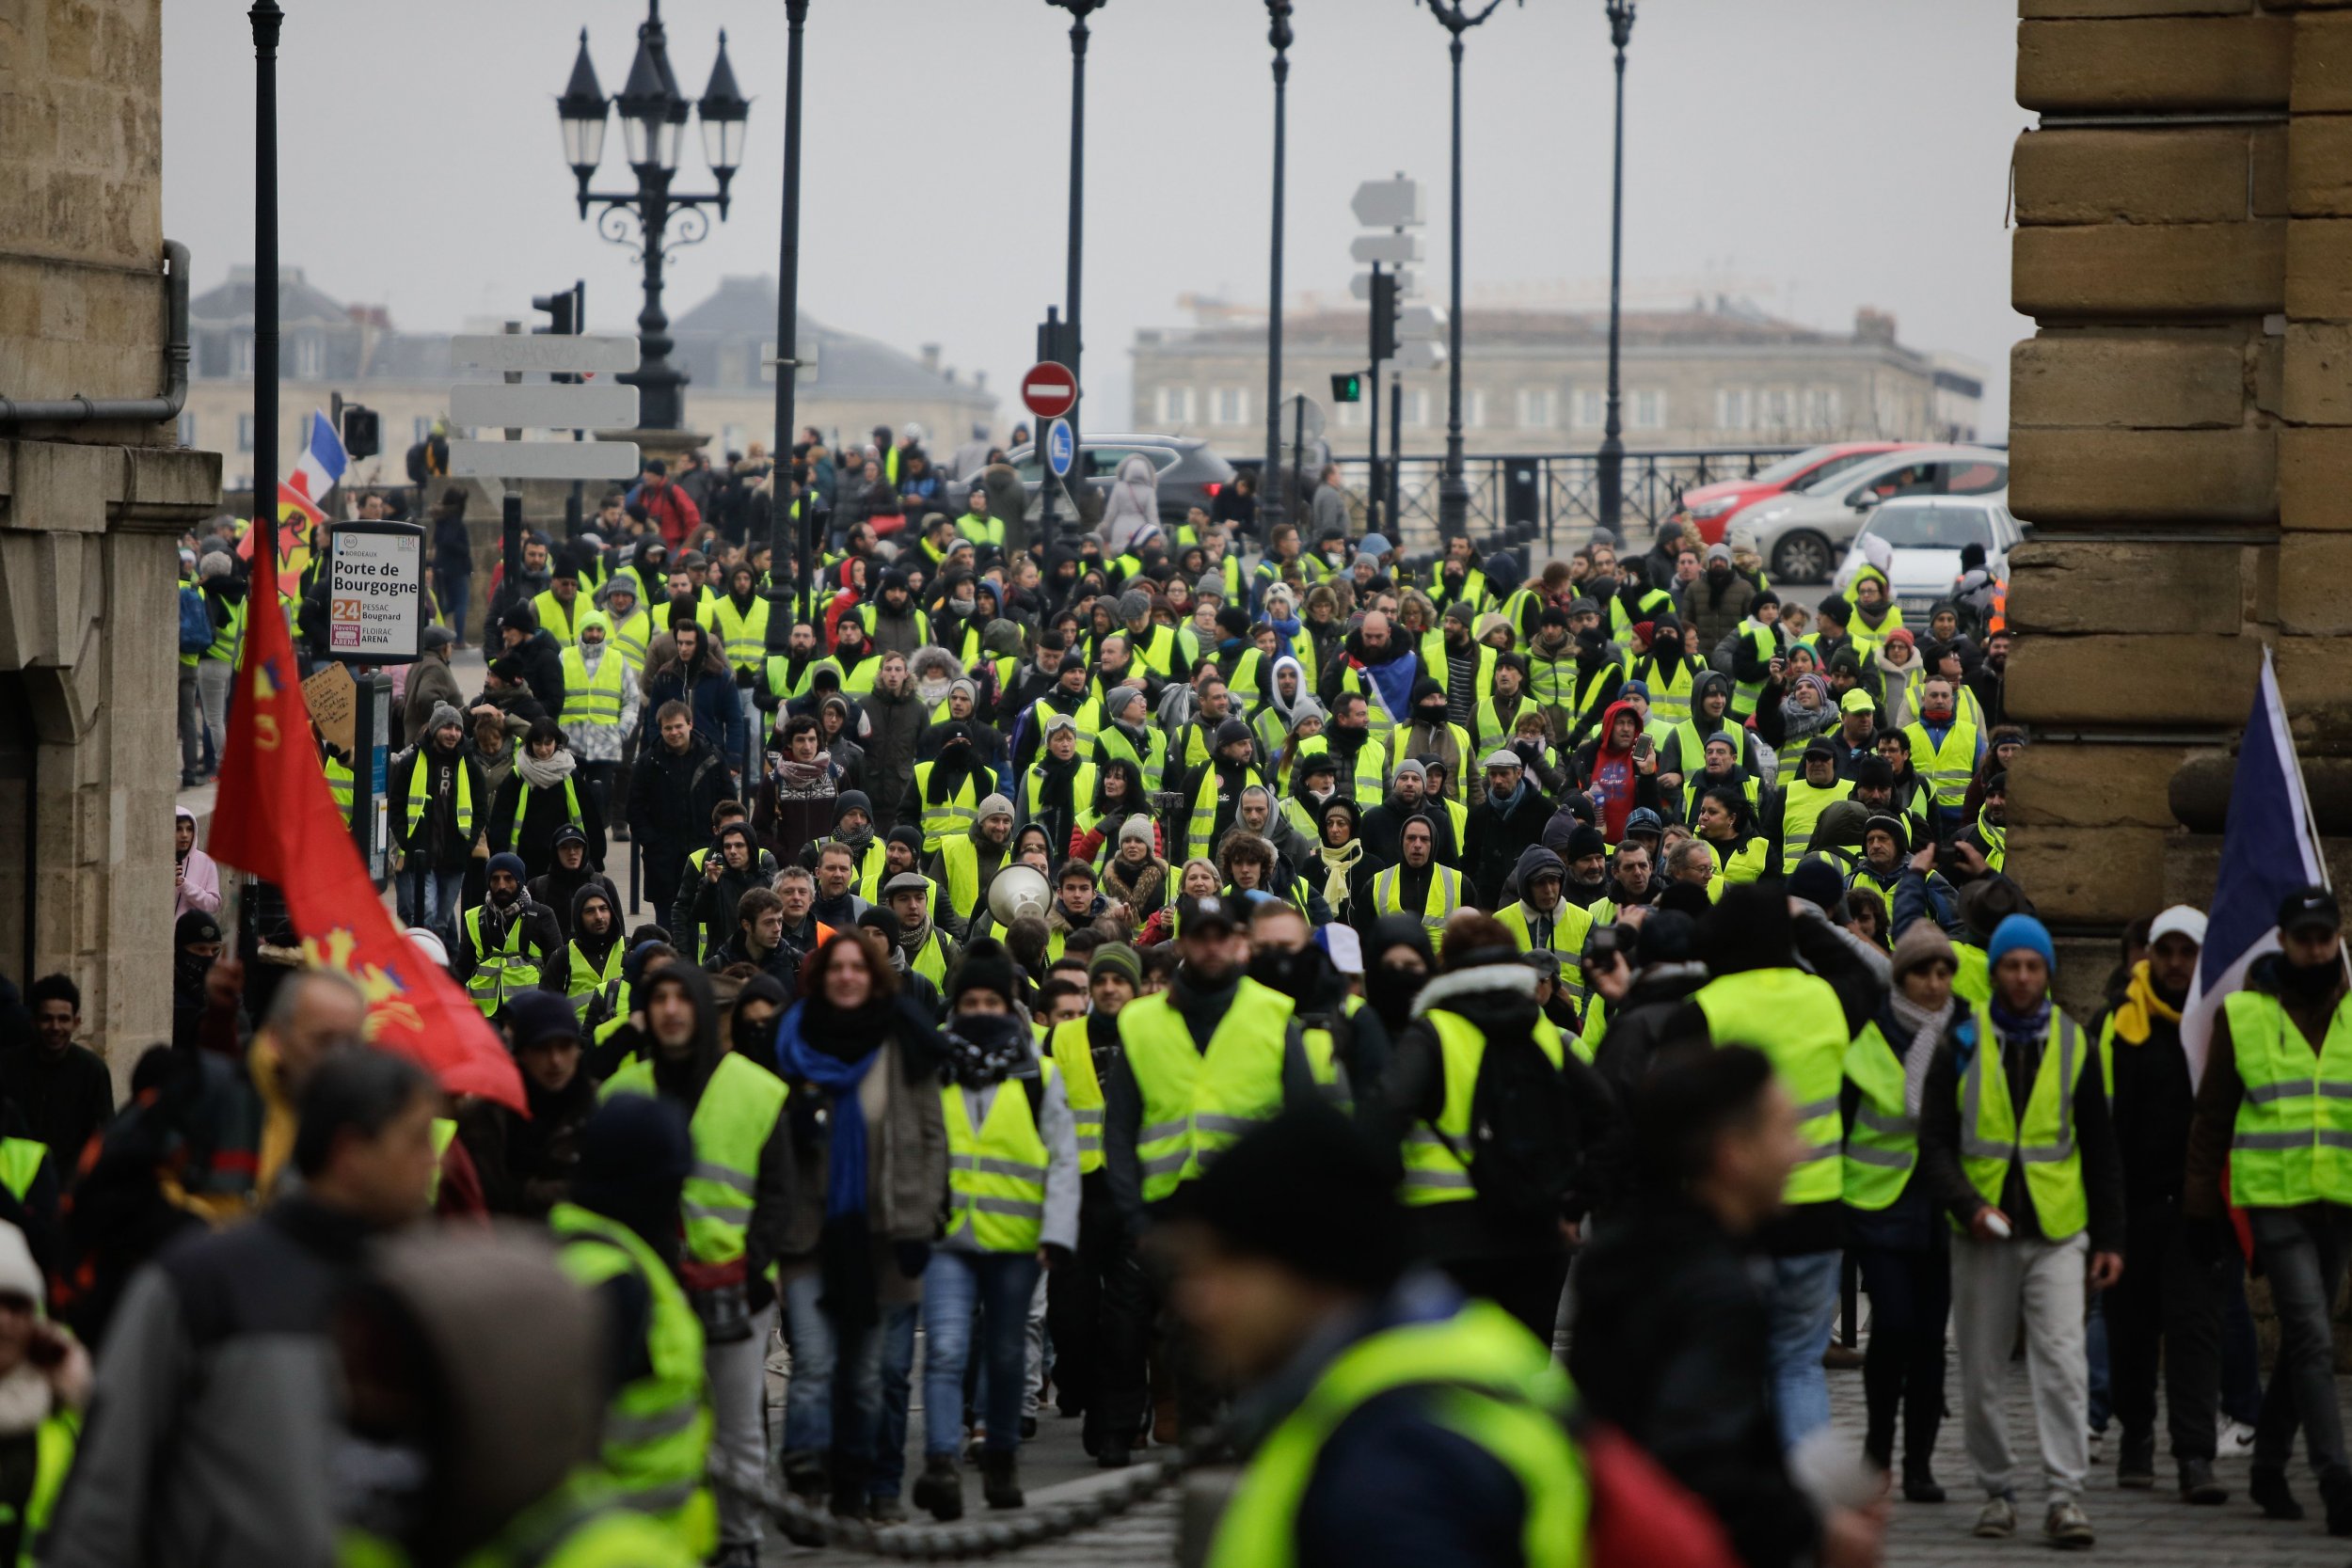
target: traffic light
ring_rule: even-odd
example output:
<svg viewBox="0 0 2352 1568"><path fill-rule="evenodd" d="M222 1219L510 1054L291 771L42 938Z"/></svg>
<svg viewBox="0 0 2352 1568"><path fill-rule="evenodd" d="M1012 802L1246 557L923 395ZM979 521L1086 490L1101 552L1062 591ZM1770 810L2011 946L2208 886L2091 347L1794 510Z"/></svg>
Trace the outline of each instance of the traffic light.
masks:
<svg viewBox="0 0 2352 1568"><path fill-rule="evenodd" d="M377 455L381 450L380 420L377 412L363 405L346 404L342 410L341 438L349 459L359 460Z"/></svg>
<svg viewBox="0 0 2352 1568"><path fill-rule="evenodd" d="M534 310L546 313L549 318L548 325L533 325L532 334L579 335L584 328L584 281L577 281L570 288L548 295L533 296L532 304ZM580 379L577 374L556 373L549 378L557 383L574 383Z"/></svg>
<svg viewBox="0 0 2352 1568"><path fill-rule="evenodd" d="M1331 395L1334 403L1350 404L1361 401L1362 393L1362 376L1357 372L1335 372L1330 375Z"/></svg>
<svg viewBox="0 0 2352 1568"><path fill-rule="evenodd" d="M1397 351L1396 321L1398 280L1394 272L1375 271L1371 280L1371 357L1375 365L1394 358Z"/></svg>

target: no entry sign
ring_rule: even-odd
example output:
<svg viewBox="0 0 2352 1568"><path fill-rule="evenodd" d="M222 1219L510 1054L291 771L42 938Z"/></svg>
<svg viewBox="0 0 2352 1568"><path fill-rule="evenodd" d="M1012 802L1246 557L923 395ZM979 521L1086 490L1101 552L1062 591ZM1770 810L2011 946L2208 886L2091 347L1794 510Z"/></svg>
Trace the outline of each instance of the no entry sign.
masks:
<svg viewBox="0 0 2352 1568"><path fill-rule="evenodd" d="M1025 407L1036 418L1049 420L1068 415L1077 400L1078 388L1075 375L1068 367L1053 361L1043 361L1030 369L1022 378L1020 389Z"/></svg>

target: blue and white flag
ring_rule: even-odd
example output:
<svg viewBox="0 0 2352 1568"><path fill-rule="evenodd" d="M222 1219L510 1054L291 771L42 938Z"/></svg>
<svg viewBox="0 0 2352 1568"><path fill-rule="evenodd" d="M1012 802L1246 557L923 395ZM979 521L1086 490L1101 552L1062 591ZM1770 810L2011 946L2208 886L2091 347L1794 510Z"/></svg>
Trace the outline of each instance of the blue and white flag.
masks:
<svg viewBox="0 0 2352 1568"><path fill-rule="evenodd" d="M2226 997L2243 987L2249 966L2257 958L2280 947L2275 920L2281 902L2291 892L2327 880L2317 833L2269 654L2265 649L2256 696L2238 755L2225 826L2221 868L2213 897L2205 940L2182 1018L2181 1036L2194 1082L2201 1081L2215 1016Z"/></svg>

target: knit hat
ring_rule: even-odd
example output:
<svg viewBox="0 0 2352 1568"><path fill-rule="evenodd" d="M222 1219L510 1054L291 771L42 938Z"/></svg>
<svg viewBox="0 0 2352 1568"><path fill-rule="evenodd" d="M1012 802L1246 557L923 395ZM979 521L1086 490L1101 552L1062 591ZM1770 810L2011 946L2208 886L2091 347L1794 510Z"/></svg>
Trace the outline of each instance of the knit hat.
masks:
<svg viewBox="0 0 2352 1568"><path fill-rule="evenodd" d="M24 1232L14 1224L0 1221L0 1291L26 1298L37 1307L45 1300L45 1287L42 1275L31 1254Z"/></svg>
<svg viewBox="0 0 2352 1568"><path fill-rule="evenodd" d="M503 852L491 856L485 867L485 876L503 871L510 873L520 882L527 879L527 867L520 856L511 852Z"/></svg>
<svg viewBox="0 0 2352 1568"><path fill-rule="evenodd" d="M454 705L445 703L436 703L425 729L427 736L446 726L464 728L464 719Z"/></svg>
<svg viewBox="0 0 2352 1568"><path fill-rule="evenodd" d="M1240 743L1248 743L1252 738L1248 726L1239 719L1228 718L1219 723L1215 733L1215 748L1220 752L1229 746Z"/></svg>
<svg viewBox="0 0 2352 1568"><path fill-rule="evenodd" d="M1826 911L1834 911L1843 897L1843 882L1836 866L1824 859L1809 857L1800 862L1787 878L1787 891L1790 896L1806 899Z"/></svg>
<svg viewBox="0 0 2352 1568"><path fill-rule="evenodd" d="M1477 610L1466 600L1457 599L1447 606L1442 615L1443 619L1457 622L1467 627L1475 626Z"/></svg>
<svg viewBox="0 0 2352 1568"><path fill-rule="evenodd" d="M2056 967L2054 946L2048 929L2034 915L2019 912L2009 915L1995 927L1986 946L1988 966L1996 966L2006 954L2021 948L2039 954L2047 968L2054 972Z"/></svg>
<svg viewBox="0 0 2352 1568"><path fill-rule="evenodd" d="M884 842L903 845L914 851L916 858L920 858L924 842L924 835L921 829L913 824L902 823L893 828L886 836Z"/></svg>
<svg viewBox="0 0 2352 1568"><path fill-rule="evenodd" d="M1707 547L1704 560L1710 564L1719 561L1726 563L1730 562L1732 553L1728 545L1720 542Z"/></svg>
<svg viewBox="0 0 2352 1568"><path fill-rule="evenodd" d="M504 1011L515 1048L519 1050L556 1039L577 1040L580 1022L568 999L552 991L534 988L518 992L505 999Z"/></svg>
<svg viewBox="0 0 2352 1568"><path fill-rule="evenodd" d="M962 995L976 990L990 990L1000 996L1009 1007L1021 1002L1021 986L1016 966L1004 945L991 937L977 939L965 951L955 972L948 976L947 1000L950 1009Z"/></svg>
<svg viewBox="0 0 2352 1568"><path fill-rule="evenodd" d="M1309 1280L1375 1295L1393 1283L1407 1262L1404 1213L1396 1196L1400 1174L1393 1147L1377 1147L1334 1109L1315 1104L1286 1112L1247 1132L1198 1179L1184 1184L1169 1204L1179 1221L1199 1225L1210 1232L1223 1251L1264 1259Z"/></svg>
<svg viewBox="0 0 2352 1568"><path fill-rule="evenodd" d="M1366 534L1357 546L1357 554L1376 558L1391 550L1394 546L1382 535L1375 532Z"/></svg>
<svg viewBox="0 0 2352 1568"><path fill-rule="evenodd" d="M1606 853L1606 842L1598 830L1587 824L1580 823L1569 834L1563 860L1572 862Z"/></svg>
<svg viewBox="0 0 2352 1568"><path fill-rule="evenodd" d="M976 821L984 821L994 816L1012 817L1015 814L1013 806L1009 800L1001 793L993 793L983 799L979 803L976 813Z"/></svg>
<svg viewBox="0 0 2352 1568"><path fill-rule="evenodd" d="M213 915L200 910L189 910L179 916L174 926L173 942L175 947L183 948L192 943L202 942L220 942L223 939L219 926Z"/></svg>
<svg viewBox="0 0 2352 1568"><path fill-rule="evenodd" d="M1107 942L1097 947L1089 962L1088 973L1090 981L1106 974L1115 974L1125 979L1131 987L1140 990L1142 981L1139 957L1131 946L1123 942Z"/></svg>
<svg viewBox="0 0 2352 1568"><path fill-rule="evenodd" d="M1883 832L1891 835L1899 852L1907 848L1911 842L1909 830L1900 816L1882 813L1869 816L1864 826L1865 840L1872 832Z"/></svg>
<svg viewBox="0 0 2352 1568"><path fill-rule="evenodd" d="M1892 979L1899 985L1906 974L1938 960L1958 968L1956 952L1949 941L1933 921L1922 919L1911 924L1894 944L1892 958Z"/></svg>
<svg viewBox="0 0 2352 1568"><path fill-rule="evenodd" d="M1119 831L1118 840L1121 845L1132 840L1140 841L1149 846L1153 842L1152 829L1149 818L1142 816L1130 816Z"/></svg>

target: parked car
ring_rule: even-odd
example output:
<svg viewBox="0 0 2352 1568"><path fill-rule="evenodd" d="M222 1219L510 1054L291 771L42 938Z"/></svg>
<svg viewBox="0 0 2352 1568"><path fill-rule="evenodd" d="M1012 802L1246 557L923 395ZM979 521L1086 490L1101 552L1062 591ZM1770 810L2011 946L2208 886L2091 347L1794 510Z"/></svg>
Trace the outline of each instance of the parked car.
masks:
<svg viewBox="0 0 2352 1568"><path fill-rule="evenodd" d="M1996 579L2007 581L2009 550L2024 538L2024 528L2008 510L2006 490L1979 497L1903 497L1877 506L1853 542L1833 582L1843 593L1865 563L1875 563L1887 577L1895 601L1907 616L1924 617L1936 602L1946 597L1962 572L1961 550L1971 542L1985 548L1987 568Z"/></svg>
<svg viewBox="0 0 2352 1568"><path fill-rule="evenodd" d="M1707 545L1724 541L1728 525L1747 507L1773 496L1819 483L1873 456L1917 443L1849 442L1820 445L1783 458L1749 476L1713 483L1684 491L1673 519L1696 531Z"/></svg>
<svg viewBox="0 0 2352 1568"><path fill-rule="evenodd" d="M1199 437L1123 434L1082 435L1078 462L1071 475L1099 491L1109 491L1119 468L1128 456L1140 453L1152 460L1157 476L1157 494L1162 520L1170 526L1182 522L1193 506L1208 509L1219 492L1235 479L1235 468ZM1033 445L1025 444L1009 450L1006 459L1021 477L1030 499L1029 515L1035 519L1041 514L1041 462Z"/></svg>
<svg viewBox="0 0 2352 1568"><path fill-rule="evenodd" d="M2010 459L2004 451L1966 446L1926 446L1887 452L1867 459L1809 487L1763 501L1743 512L1732 531L1746 538L1763 559L1774 581L1804 583L1826 582L1837 559L1858 532L1872 509L1898 497L1923 495L1981 496L2006 490Z"/></svg>

